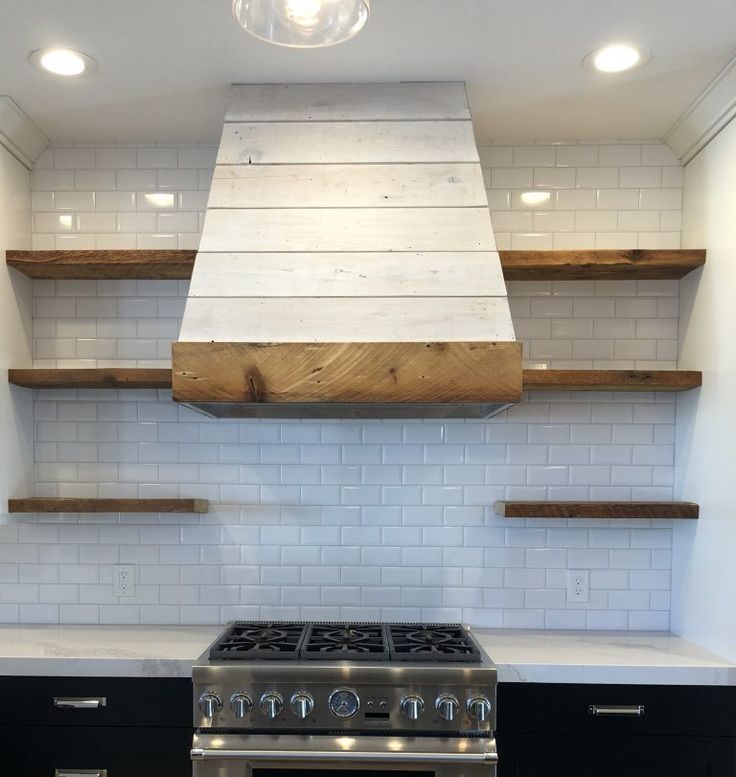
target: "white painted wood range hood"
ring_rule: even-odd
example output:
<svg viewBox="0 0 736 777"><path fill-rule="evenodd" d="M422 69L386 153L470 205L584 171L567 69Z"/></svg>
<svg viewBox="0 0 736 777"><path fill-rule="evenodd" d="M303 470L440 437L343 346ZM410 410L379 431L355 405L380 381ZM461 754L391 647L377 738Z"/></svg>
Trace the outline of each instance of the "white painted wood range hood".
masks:
<svg viewBox="0 0 736 777"><path fill-rule="evenodd" d="M521 400L521 344L516 343L463 83L403 84L233 85L179 341L173 345L174 398L212 416L226 417L485 417Z"/></svg>

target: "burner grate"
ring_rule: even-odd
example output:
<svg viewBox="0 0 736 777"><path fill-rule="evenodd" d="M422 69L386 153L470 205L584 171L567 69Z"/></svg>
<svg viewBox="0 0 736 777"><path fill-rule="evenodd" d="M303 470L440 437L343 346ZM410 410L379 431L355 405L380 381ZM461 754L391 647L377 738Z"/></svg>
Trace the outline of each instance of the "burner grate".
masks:
<svg viewBox="0 0 736 777"><path fill-rule="evenodd" d="M475 641L460 624L387 624L390 654L393 661L417 661L480 662L480 651Z"/></svg>
<svg viewBox="0 0 736 777"><path fill-rule="evenodd" d="M475 640L464 627L458 624L342 623L258 622L233 622L209 649L210 660L295 660L338 661L342 660L386 662L418 661L481 663L481 652Z"/></svg>
<svg viewBox="0 0 736 777"><path fill-rule="evenodd" d="M389 659L388 643L383 625L375 623L322 623L309 625L301 651L301 658L316 660L361 660L384 661Z"/></svg>
<svg viewBox="0 0 736 777"><path fill-rule="evenodd" d="M210 659L236 660L246 658L277 660L296 660L305 635L306 624L286 622L233 622L211 648Z"/></svg>

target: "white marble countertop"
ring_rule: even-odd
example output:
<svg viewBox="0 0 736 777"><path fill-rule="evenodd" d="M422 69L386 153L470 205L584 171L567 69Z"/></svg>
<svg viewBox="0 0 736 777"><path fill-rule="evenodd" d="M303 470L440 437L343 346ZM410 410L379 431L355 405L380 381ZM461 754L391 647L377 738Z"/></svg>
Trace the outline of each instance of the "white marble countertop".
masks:
<svg viewBox="0 0 736 777"><path fill-rule="evenodd" d="M0 626L0 675L73 676L110 677L190 677L193 663L206 649L222 629L218 626L107 626L100 625L70 626L39 625L35 626Z"/></svg>
<svg viewBox="0 0 736 777"><path fill-rule="evenodd" d="M731 662L673 634L664 632L614 632L540 631L472 629L485 650L497 665L499 682L537 682L560 683L691 685L736 685L736 664Z"/></svg>
<svg viewBox="0 0 736 777"><path fill-rule="evenodd" d="M611 684L736 685L736 665L674 635L666 633L543 631L473 629L473 633L496 664L501 682L533 682ZM190 677L192 664L222 630L219 626L44 626L0 626L0 675L155 677Z"/></svg>

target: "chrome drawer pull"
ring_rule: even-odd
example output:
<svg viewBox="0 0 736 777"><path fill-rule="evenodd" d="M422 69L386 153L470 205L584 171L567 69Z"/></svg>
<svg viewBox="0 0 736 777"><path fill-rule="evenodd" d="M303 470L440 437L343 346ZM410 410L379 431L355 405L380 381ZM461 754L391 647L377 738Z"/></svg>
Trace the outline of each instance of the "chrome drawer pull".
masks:
<svg viewBox="0 0 736 777"><path fill-rule="evenodd" d="M53 701L54 707L62 709L97 709L106 706L106 697L54 697ZM96 774L99 772L93 771L88 774Z"/></svg>
<svg viewBox="0 0 736 777"><path fill-rule="evenodd" d="M644 705L611 705L607 706L597 705L590 705L588 708L588 714L595 716L607 716L630 717L640 717L644 715L645 708Z"/></svg>
<svg viewBox="0 0 736 777"><path fill-rule="evenodd" d="M55 769L55 777L107 777L107 769L97 769L85 770L75 769L71 770L67 769Z"/></svg>
<svg viewBox="0 0 736 777"><path fill-rule="evenodd" d="M240 760L263 761L301 761L306 762L321 761L390 762L445 763L494 762L498 760L495 752L477 753L458 753L382 752L332 751L239 750L225 750L194 748L191 752L191 760Z"/></svg>

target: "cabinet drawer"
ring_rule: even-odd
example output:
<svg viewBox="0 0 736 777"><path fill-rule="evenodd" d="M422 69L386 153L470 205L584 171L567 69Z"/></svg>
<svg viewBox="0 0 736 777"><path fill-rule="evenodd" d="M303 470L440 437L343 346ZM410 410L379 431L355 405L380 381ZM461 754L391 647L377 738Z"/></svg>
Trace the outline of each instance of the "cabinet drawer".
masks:
<svg viewBox="0 0 736 777"><path fill-rule="evenodd" d="M630 735L736 736L736 687L586 685L501 683L498 690L498 730L504 732L607 734Z"/></svg>
<svg viewBox="0 0 736 777"><path fill-rule="evenodd" d="M733 777L736 769L736 746L733 739L721 737L661 737L655 736L499 734L497 739L499 758L497 777Z"/></svg>
<svg viewBox="0 0 736 777"><path fill-rule="evenodd" d="M184 726L192 728L192 685L190 679L144 678L88 678L0 677L0 725L31 724L40 725L85 726L138 725Z"/></svg>
<svg viewBox="0 0 736 777"><path fill-rule="evenodd" d="M180 728L125 729L102 727L49 727L3 726L0 730L2 745L0 774L16 777L55 777L57 769L72 774L88 771L106 771L106 777L191 777L190 751L192 740L191 730Z"/></svg>

